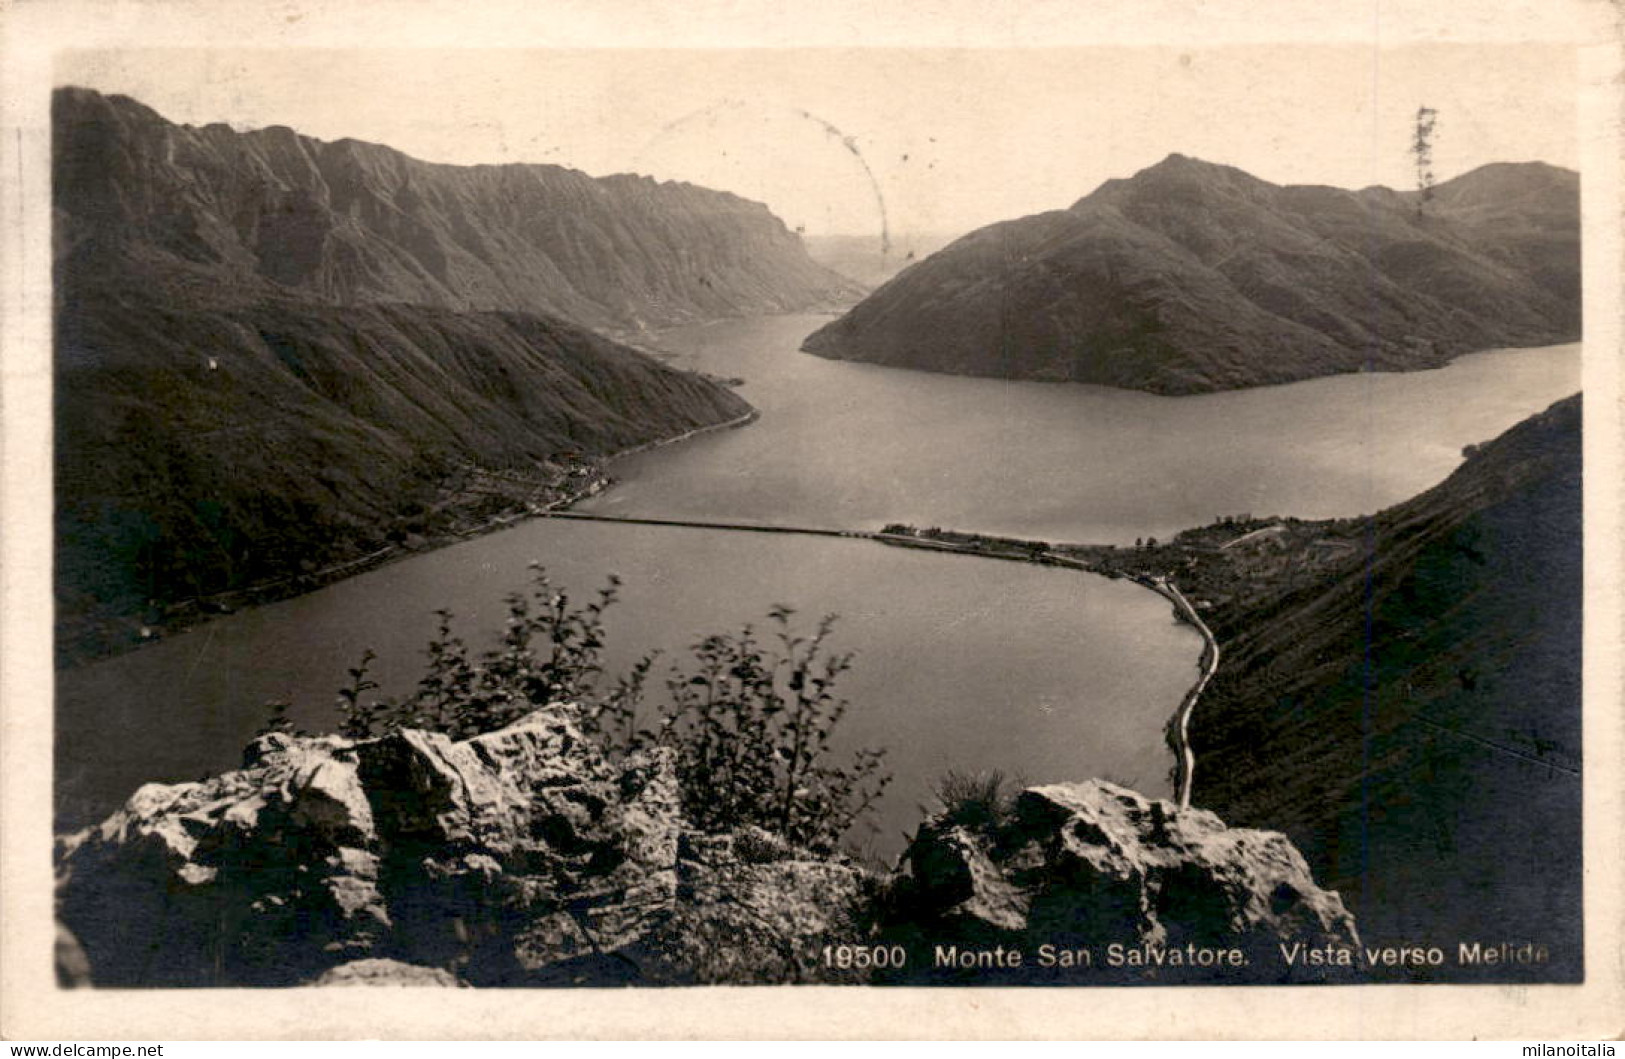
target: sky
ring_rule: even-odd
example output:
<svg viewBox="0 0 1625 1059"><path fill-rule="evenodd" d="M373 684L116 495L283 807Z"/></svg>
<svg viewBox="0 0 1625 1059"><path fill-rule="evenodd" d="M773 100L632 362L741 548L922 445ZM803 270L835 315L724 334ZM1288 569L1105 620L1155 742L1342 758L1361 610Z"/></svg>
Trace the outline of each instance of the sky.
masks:
<svg viewBox="0 0 1625 1059"><path fill-rule="evenodd" d="M280 124L322 139L350 137L387 144L419 158L457 164L539 162L566 165L596 175L631 171L723 189L767 203L785 222L810 234L961 233L985 224L1071 204L1109 178L1127 176L1175 152L1236 166L1273 182L1414 187L1416 174L1408 149L1418 106L1438 111L1433 167L1440 181L1490 161L1540 160L1577 169L1575 51L1565 44L1453 44L1374 48L1355 45L934 49L371 49L132 49L58 52L53 80L132 95L174 121L197 125L221 120L241 129Z"/></svg>

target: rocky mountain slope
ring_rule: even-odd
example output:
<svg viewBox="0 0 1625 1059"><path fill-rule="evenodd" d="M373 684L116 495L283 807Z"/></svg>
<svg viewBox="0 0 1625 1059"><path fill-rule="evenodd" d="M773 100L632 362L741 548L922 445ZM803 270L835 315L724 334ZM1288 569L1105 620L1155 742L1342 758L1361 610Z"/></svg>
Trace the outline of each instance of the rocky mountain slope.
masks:
<svg viewBox="0 0 1625 1059"><path fill-rule="evenodd" d="M568 488L560 458L597 456L749 414L749 406L730 391L698 376L676 371L558 319L511 313L466 313L409 305L326 306L290 299L170 299L146 293L105 290L83 296L59 313L56 385L57 591L63 655L94 654L130 640L124 617L156 627L174 604L315 570L524 506L522 501L460 486L472 467L514 473L546 487L555 479Z"/></svg>
<svg viewBox="0 0 1625 1059"><path fill-rule="evenodd" d="M135 262L144 275L157 270L175 282L292 292L333 305L400 301L459 310L514 310L561 316L588 327L635 329L741 314L805 310L850 299L860 288L809 260L799 239L763 205L727 193L629 175L596 178L550 165L451 166L422 162L383 146L352 140L324 143L280 126L240 133L220 123L198 128L173 124L134 100L66 87L54 99L54 178L58 196L58 261L69 275L125 278Z"/></svg>
<svg viewBox="0 0 1625 1059"><path fill-rule="evenodd" d="M1317 886L1300 852L1280 833L1227 826L1216 814L1150 799L1106 781L1028 787L986 821L960 804L925 821L908 847L902 873L886 896L890 911L883 919L882 938L919 952L1020 952L1021 963L990 968L977 960L941 961L892 978L934 984L977 982L1026 984L1326 981L1328 968L1290 965L1282 948L1357 950L1361 937L1339 896Z"/></svg>
<svg viewBox="0 0 1625 1059"><path fill-rule="evenodd" d="M1318 186L1276 186L1233 168L1175 155L1127 179L1109 181L1072 207L981 228L905 271L846 314L809 337L803 348L819 355L921 369L1012 378L1088 382L1176 395L1278 383L1341 372L1432 368L1465 351L1577 340L1580 328L1578 174L1538 163L1489 165L1441 184L1429 201L1384 188L1350 191Z"/></svg>
<svg viewBox="0 0 1625 1059"><path fill-rule="evenodd" d="M1339 898L1316 887L1302 859L1280 835L1226 828L1212 813L1182 812L1107 784L1091 782L1029 789L999 829L975 831L944 815L922 827L904 872L888 873L800 850L758 828L703 834L683 819L670 748L610 760L582 730L573 707L552 704L503 729L460 742L412 728L369 740L267 734L247 748L243 769L188 784L143 786L107 821L60 842L58 890L65 967L101 986L420 984L499 986L980 980L1130 982L1284 980L1279 944L1355 946L1358 939ZM1105 946L1112 941L1142 953L1211 945L1254 955L1252 965L1107 967ZM1029 971L941 969L935 949L984 945L1028 950ZM882 976L869 964L825 958L825 945L904 946L908 956ZM1044 970L1039 945L1099 948L1101 966Z"/></svg>
<svg viewBox="0 0 1625 1059"><path fill-rule="evenodd" d="M1194 800L1240 824L1281 829L1301 849L1318 876L1345 896L1368 938L1455 944L1474 941L1545 945L1548 959L1529 965L1450 969L1459 981L1492 972L1541 980L1579 980L1581 963L1581 511L1581 406L1576 395L1470 452L1464 464L1440 486L1368 519L1319 522L1278 519L1208 526L1134 555L1128 565L1170 575L1201 604L1224 659L1192 717L1191 737L1196 756Z"/></svg>

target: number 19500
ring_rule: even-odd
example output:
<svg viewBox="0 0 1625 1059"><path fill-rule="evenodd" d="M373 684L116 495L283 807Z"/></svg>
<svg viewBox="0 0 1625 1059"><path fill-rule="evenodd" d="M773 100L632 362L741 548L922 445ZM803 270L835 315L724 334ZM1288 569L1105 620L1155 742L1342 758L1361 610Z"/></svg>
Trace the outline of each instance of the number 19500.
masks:
<svg viewBox="0 0 1625 1059"><path fill-rule="evenodd" d="M871 969L900 968L906 964L907 954L902 945L879 946L832 945L822 949L824 966L842 969Z"/></svg>

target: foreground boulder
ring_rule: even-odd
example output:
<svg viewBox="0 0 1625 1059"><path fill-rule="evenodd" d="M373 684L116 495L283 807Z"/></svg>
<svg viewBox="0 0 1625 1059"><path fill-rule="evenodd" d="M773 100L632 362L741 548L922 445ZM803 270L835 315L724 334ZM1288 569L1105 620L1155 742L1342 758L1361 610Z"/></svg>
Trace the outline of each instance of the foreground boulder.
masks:
<svg viewBox="0 0 1625 1059"><path fill-rule="evenodd" d="M373 957L445 969L478 984L511 981L581 953L611 953L640 938L669 913L674 899L680 816L669 751L656 751L613 764L581 733L567 708L547 708L499 731L458 743L438 734L409 729L367 741L266 735L248 749L244 769L196 783L144 786L107 822L64 841L59 889L61 919L82 943L98 985L290 984L309 980L340 964Z"/></svg>
<svg viewBox="0 0 1625 1059"><path fill-rule="evenodd" d="M1280 944L1355 946L1354 924L1337 895L1317 888L1298 852L1279 834L1228 828L1210 812L1184 810L1102 782L1030 788L1006 804L952 807L923 824L898 871L883 875L838 856L811 853L755 826L702 834L683 818L671 749L659 748L612 759L583 734L573 707L555 704L500 730L462 741L411 728L370 740L266 734L248 748L243 769L194 783L144 786L102 825L61 840L57 908L72 960L65 979L103 986L356 985L508 986L824 982L1280 980ZM1075 954L1070 965L1043 967L1043 946ZM1140 960L1109 967L1111 945L1142 954ZM1197 951L1233 954L1240 964L1203 963ZM983 954L1019 952L1025 964L988 963Z"/></svg>
<svg viewBox="0 0 1625 1059"><path fill-rule="evenodd" d="M867 977L822 961L823 947L862 939L872 935L875 900L884 879L839 857L811 854L768 832L745 826L725 835L685 835L679 865L679 899L675 915L655 939L661 966L680 973L682 980L703 983L755 982L776 983L861 981Z"/></svg>
<svg viewBox="0 0 1625 1059"><path fill-rule="evenodd" d="M421 967L387 959L366 959L343 964L326 971L311 984L318 987L366 987L455 988L463 984L453 975L441 969Z"/></svg>
<svg viewBox="0 0 1625 1059"><path fill-rule="evenodd" d="M196 783L143 786L104 824L64 839L59 850L58 910L68 936L79 940L94 984L102 986L292 985L602 985L811 979L814 941L859 932L862 900L875 887L872 875L842 860L815 856L754 828L707 836L685 828L669 749L655 749L612 761L583 734L569 705L540 709L512 726L461 742L411 728L370 740L266 734L247 749L244 768Z"/></svg>
<svg viewBox="0 0 1625 1059"><path fill-rule="evenodd" d="M1006 806L969 813L955 806L923 824L907 851L902 874L892 889L886 939L906 946L912 957L906 980L1048 982L1191 981L1272 981L1322 975L1286 967L1280 946L1353 948L1359 945L1355 924L1338 895L1317 887L1301 854L1279 833L1228 827L1210 811L1177 808L1103 781L1028 788Z"/></svg>

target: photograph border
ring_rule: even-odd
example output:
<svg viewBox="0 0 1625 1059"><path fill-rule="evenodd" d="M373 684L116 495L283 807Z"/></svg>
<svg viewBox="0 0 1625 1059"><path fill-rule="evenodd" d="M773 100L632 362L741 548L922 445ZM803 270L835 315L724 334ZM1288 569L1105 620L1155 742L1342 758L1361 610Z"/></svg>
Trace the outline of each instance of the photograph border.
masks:
<svg viewBox="0 0 1625 1059"><path fill-rule="evenodd" d="M1020 0L993 8L967 0L906 2L877 17L874 5L847 0L792 14L783 5L717 0L665 5L647 0L455 3L124 0L105 2L15 0L1 9L0 242L0 593L0 1038L29 1039L1049 1038L1216 1038L1220 1039L1613 1038L1625 1031L1625 919L1619 866L1625 862L1625 668L1621 385L1621 146L1625 115L1622 8L1595 0L1427 0L1309 5L1282 0L1206 4L1195 0ZM972 988L822 986L436 991L430 1003L415 990L62 990L52 971L51 764L51 251L49 107L52 56L64 48L117 47L660 47L1031 47L1119 45L1506 43L1537 40L1573 44L1579 53L1583 237L1585 474L1584 741L1586 982L1582 985L1445 985L1261 986Z"/></svg>

